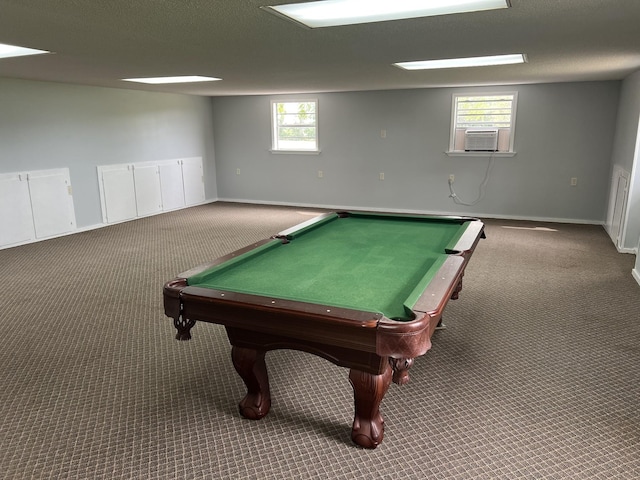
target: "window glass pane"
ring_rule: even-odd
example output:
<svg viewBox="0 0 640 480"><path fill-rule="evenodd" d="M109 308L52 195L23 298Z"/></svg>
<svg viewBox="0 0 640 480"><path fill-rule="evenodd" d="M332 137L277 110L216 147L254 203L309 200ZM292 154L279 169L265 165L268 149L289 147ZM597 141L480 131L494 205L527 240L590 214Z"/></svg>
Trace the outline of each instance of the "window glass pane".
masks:
<svg viewBox="0 0 640 480"><path fill-rule="evenodd" d="M474 127L479 128L486 127L509 128L511 123L511 118L513 95L507 96L458 97L456 104L456 126L459 128L470 128Z"/></svg>
<svg viewBox="0 0 640 480"><path fill-rule="evenodd" d="M317 101L304 101L302 102L286 102L274 103L273 110L274 119L273 124L273 150L317 150L317 116L316 112L317 106Z"/></svg>

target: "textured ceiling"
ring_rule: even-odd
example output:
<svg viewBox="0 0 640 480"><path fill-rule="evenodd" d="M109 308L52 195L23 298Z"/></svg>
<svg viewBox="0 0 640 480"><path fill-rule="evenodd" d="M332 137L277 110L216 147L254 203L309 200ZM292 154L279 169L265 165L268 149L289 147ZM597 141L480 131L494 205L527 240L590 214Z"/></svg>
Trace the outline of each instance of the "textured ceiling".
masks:
<svg viewBox="0 0 640 480"><path fill-rule="evenodd" d="M50 50L55 54L0 60L0 77L8 77L110 87L216 96L279 93L347 91L621 79L640 68L640 0L512 0L510 9L309 30L264 11L260 6L294 2L277 0L0 0L0 43ZM522 65L408 72L392 66L393 62L525 52L530 62ZM203 75L223 78L218 82L156 86L137 85L119 80L123 78L174 75Z"/></svg>

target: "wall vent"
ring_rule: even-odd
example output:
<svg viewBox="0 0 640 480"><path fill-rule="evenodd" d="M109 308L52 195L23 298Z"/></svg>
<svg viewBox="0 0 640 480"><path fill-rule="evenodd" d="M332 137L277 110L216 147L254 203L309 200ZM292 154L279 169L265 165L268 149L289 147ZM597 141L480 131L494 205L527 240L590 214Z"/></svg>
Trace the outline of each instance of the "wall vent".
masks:
<svg viewBox="0 0 640 480"><path fill-rule="evenodd" d="M465 129L465 151L472 152L497 152L498 133L498 129Z"/></svg>

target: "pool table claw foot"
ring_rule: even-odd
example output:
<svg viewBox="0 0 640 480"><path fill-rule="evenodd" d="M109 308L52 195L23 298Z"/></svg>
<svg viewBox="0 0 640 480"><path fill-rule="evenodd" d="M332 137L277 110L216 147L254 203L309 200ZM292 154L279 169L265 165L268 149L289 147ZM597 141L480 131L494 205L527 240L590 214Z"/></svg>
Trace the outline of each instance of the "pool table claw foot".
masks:
<svg viewBox="0 0 640 480"><path fill-rule="evenodd" d="M190 340L191 338L190 330L195 324L195 320L187 319L182 316L174 319L174 326L177 331L176 335L176 339L183 341Z"/></svg>
<svg viewBox="0 0 640 480"><path fill-rule="evenodd" d="M352 440L361 447L371 449L375 448L382 442L384 434L384 420L379 410L380 404L391 382L392 376L392 370L389 364L382 374L376 375L353 369L350 370L349 379L354 391L355 413L351 436Z"/></svg>
<svg viewBox="0 0 640 480"><path fill-rule="evenodd" d="M262 351L234 346L232 348L232 357L233 365L247 387L247 393L243 399L239 402L239 410L241 415L246 418L253 420L257 420L262 418L269 412L271 404L268 376L265 361L265 351Z"/></svg>

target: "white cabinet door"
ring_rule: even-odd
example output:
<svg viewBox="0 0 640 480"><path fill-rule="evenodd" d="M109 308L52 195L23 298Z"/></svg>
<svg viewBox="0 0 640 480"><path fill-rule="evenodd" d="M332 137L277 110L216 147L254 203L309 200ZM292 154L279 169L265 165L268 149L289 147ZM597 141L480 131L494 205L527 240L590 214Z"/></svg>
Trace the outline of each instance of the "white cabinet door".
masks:
<svg viewBox="0 0 640 480"><path fill-rule="evenodd" d="M29 187L26 174L6 174L0 175L0 246L10 245L32 240L35 238L35 234L29 192Z"/></svg>
<svg viewBox="0 0 640 480"><path fill-rule="evenodd" d="M144 216L162 212L162 204L159 171L157 165L147 165L143 166L133 165L136 204L138 216Z"/></svg>
<svg viewBox="0 0 640 480"><path fill-rule="evenodd" d="M205 201L204 181L202 157L195 157L182 160L182 171L185 196L185 203L187 206L199 204Z"/></svg>
<svg viewBox="0 0 640 480"><path fill-rule="evenodd" d="M181 208L185 206L184 187L182 177L182 164L177 160L170 163L159 165L159 171L161 190L162 206L164 211L172 210Z"/></svg>
<svg viewBox="0 0 640 480"><path fill-rule="evenodd" d="M69 174L67 169L56 169L29 173L28 176L34 227L37 238L44 238L67 233L75 229L75 216Z"/></svg>
<svg viewBox="0 0 640 480"><path fill-rule="evenodd" d="M104 200L104 219L106 223L110 223L132 219L137 217L135 189L132 169L130 165L122 165L100 170L102 188Z"/></svg>
<svg viewBox="0 0 640 480"><path fill-rule="evenodd" d="M97 167L104 223L112 223L204 203L205 194L202 156L193 158L101 166Z"/></svg>

